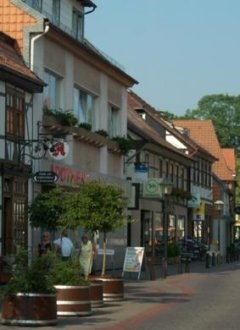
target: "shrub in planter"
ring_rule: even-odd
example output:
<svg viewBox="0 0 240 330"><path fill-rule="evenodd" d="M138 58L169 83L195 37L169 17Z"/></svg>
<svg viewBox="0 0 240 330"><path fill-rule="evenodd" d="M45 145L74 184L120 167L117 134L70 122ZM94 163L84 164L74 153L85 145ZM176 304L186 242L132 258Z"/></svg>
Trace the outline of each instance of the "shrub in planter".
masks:
<svg viewBox="0 0 240 330"><path fill-rule="evenodd" d="M123 154L127 154L133 147L132 141L127 138L120 136L116 136L112 138L112 140L117 142L118 144L119 149L121 150Z"/></svg>
<svg viewBox="0 0 240 330"><path fill-rule="evenodd" d="M80 128L84 128L86 130L91 131L92 126L91 125L91 124L84 122L81 123L77 126Z"/></svg>
<svg viewBox="0 0 240 330"><path fill-rule="evenodd" d="M74 256L67 261L63 261L59 258L55 257L52 262L49 272L50 272L50 276L55 286L57 293L57 316L82 316L91 315L90 285L90 283L86 280L82 274L78 258L77 256Z"/></svg>
<svg viewBox="0 0 240 330"><path fill-rule="evenodd" d="M55 118L59 123L65 126L74 126L76 125L78 121L77 119L72 112L73 111L66 111L54 110L46 108L44 108L43 111L45 115L51 116Z"/></svg>
<svg viewBox="0 0 240 330"><path fill-rule="evenodd" d="M3 301L2 318L2 323L6 324L23 325L31 325L35 326L40 325L54 325L57 323L56 312L56 291L48 271L50 263L49 255L33 258L30 263L27 251L23 249L20 249L12 266L11 273L11 278L5 286L3 293L4 297Z"/></svg>

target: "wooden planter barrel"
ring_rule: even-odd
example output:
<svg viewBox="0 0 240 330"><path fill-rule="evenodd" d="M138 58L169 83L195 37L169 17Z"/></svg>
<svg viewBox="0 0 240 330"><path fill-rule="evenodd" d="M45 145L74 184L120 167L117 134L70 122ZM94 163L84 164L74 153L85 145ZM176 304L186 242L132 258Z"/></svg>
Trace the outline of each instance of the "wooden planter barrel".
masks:
<svg viewBox="0 0 240 330"><path fill-rule="evenodd" d="M3 301L2 312L2 316L1 323L6 325L29 326L40 326L55 325L57 324L56 301L56 296L55 294L19 293L11 297L4 297Z"/></svg>
<svg viewBox="0 0 240 330"><path fill-rule="evenodd" d="M100 280L90 280L90 295L91 307L92 309L96 308L103 307L104 304L103 299L103 282Z"/></svg>
<svg viewBox="0 0 240 330"><path fill-rule="evenodd" d="M91 308L90 293L90 286L71 286L57 285L55 287L57 291L57 316L87 316L92 314Z"/></svg>
<svg viewBox="0 0 240 330"><path fill-rule="evenodd" d="M103 282L103 301L120 301L124 299L124 279L120 277L100 277L95 279L100 280Z"/></svg>

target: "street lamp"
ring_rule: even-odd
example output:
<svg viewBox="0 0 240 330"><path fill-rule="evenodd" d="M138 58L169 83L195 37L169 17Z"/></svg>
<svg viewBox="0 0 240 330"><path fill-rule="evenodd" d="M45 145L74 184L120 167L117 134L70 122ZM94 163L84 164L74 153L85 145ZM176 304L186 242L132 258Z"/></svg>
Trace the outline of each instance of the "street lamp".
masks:
<svg viewBox="0 0 240 330"><path fill-rule="evenodd" d="M164 178L161 183L163 199L162 202L163 224L163 240L164 252L162 262L162 277L165 278L167 277L167 272L168 264L167 266L168 248L168 211L166 205L167 207L168 197L171 195L172 191L172 183L168 178Z"/></svg>
<svg viewBox="0 0 240 330"><path fill-rule="evenodd" d="M225 203L221 200L218 200L214 202L215 209L217 210L219 214L217 231L218 243L218 249L220 253L220 247L221 249L220 242L220 217L223 210L224 204Z"/></svg>

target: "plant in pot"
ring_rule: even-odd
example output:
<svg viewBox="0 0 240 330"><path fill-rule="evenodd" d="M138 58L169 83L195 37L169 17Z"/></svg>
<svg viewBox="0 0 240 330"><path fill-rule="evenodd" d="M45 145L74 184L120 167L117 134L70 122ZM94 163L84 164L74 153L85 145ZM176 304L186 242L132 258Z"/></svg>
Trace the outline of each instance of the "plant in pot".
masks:
<svg viewBox="0 0 240 330"><path fill-rule="evenodd" d="M50 259L48 255L39 257L34 257L30 261L27 250L20 248L12 265L11 274L11 278L5 286L3 292L2 323L12 325L30 325L35 326L56 325L57 321L56 312L56 291L48 271L50 263Z"/></svg>
<svg viewBox="0 0 240 330"><path fill-rule="evenodd" d="M86 280L83 275L80 267L78 257L73 255L69 260L63 261L55 255L52 260L51 266L49 271L51 280L54 284L56 290L57 300L57 316L84 316L91 315L90 285L89 281Z"/></svg>
<svg viewBox="0 0 240 330"><path fill-rule="evenodd" d="M106 243L107 233L111 232L123 226L126 222L126 215L125 213L127 202L122 189L118 186L94 181L90 181L79 186L79 191L65 199L65 208L66 212L60 218L60 222L62 226L68 225L73 228L82 227L88 232L92 234L98 232L103 233L103 248L102 261L101 280L104 281L103 290L104 300L111 299L111 294L113 299L123 298L123 279L110 277L106 275ZM114 291L117 291L112 294L106 292L112 286ZM115 286L119 286L120 293L117 292L119 290L113 287Z"/></svg>

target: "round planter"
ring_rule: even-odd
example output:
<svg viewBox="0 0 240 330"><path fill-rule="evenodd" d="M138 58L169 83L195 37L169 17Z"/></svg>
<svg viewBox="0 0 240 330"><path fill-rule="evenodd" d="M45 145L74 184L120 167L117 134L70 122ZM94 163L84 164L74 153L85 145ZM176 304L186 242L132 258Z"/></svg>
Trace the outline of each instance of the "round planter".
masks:
<svg viewBox="0 0 240 330"><path fill-rule="evenodd" d="M110 277L100 277L95 279L100 280L103 282L103 301L120 301L124 299L124 279L119 277L120 278Z"/></svg>
<svg viewBox="0 0 240 330"><path fill-rule="evenodd" d="M55 287L57 291L57 316L87 316L92 314L91 308L90 295L90 286L71 286L57 285Z"/></svg>
<svg viewBox="0 0 240 330"><path fill-rule="evenodd" d="M2 324L10 325L25 326L40 326L55 325L57 324L56 303L56 294L46 294L28 293L30 294L23 293L19 293L11 297L4 297L3 301L2 312L2 318L1 320Z"/></svg>
<svg viewBox="0 0 240 330"><path fill-rule="evenodd" d="M90 297L91 305L92 309L96 308L103 307L103 282L100 280L90 280Z"/></svg>

